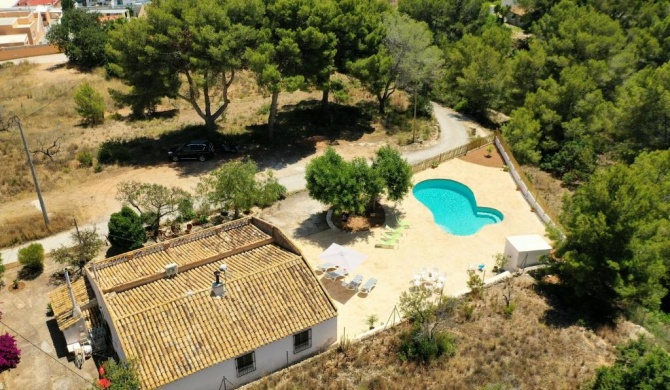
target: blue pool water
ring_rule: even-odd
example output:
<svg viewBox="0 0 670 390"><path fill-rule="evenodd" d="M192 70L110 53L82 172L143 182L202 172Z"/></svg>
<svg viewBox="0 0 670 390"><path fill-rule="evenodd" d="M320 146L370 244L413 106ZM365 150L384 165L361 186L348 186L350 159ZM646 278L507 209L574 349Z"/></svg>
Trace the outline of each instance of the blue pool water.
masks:
<svg viewBox="0 0 670 390"><path fill-rule="evenodd" d="M413 191L414 196L432 212L435 221L441 228L454 235L463 236L475 234L485 225L499 223L504 217L500 211L492 208L477 206L473 191L465 185L456 181L445 179L432 179L421 182L414 186Z"/></svg>

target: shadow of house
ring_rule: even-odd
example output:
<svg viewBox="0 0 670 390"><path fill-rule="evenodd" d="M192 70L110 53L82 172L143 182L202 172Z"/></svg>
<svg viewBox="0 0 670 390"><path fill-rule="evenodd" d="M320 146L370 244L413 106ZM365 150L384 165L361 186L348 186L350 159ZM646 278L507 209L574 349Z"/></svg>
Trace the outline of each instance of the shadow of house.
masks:
<svg viewBox="0 0 670 390"><path fill-rule="evenodd" d="M260 140L258 153L252 154L252 158L259 164L259 168L281 169L306 157L315 153L317 149L317 143L324 141L330 143L340 140L355 141L375 130L371 125L372 117L363 106L346 106L330 102L328 110L329 115L325 115L319 100L306 100L293 105L285 105L277 115L275 127L275 135L273 141L267 138L267 123L246 126L251 138L255 140Z"/></svg>
<svg viewBox="0 0 670 390"><path fill-rule="evenodd" d="M46 321L46 325L52 340L52 342L58 358L67 357L68 353L66 341L64 336L59 327L56 319L53 318Z"/></svg>
<svg viewBox="0 0 670 390"><path fill-rule="evenodd" d="M209 171L229 160L249 158L256 162L260 170L268 169L279 170L315 153L319 142L334 142L338 139L350 141L354 141L375 130L370 124L373 118L367 105L347 106L334 103L329 104L328 112L332 115L325 116L319 100L308 100L292 105L283 106L277 117L274 140L267 139L267 123L248 125L245 133L225 136L221 130L217 131L208 130L204 125L188 125L178 130L164 133L157 138L141 137L126 140L120 139L111 139L100 145L110 144L115 154L108 163L117 163L121 165L143 167L170 163L168 159L168 150L196 139L207 139L213 143L218 154L208 162L190 161L182 161L172 164L181 176L199 175ZM174 110L157 113L154 117L174 115ZM223 144L237 146L228 150L224 152ZM130 116L124 120L131 121Z"/></svg>

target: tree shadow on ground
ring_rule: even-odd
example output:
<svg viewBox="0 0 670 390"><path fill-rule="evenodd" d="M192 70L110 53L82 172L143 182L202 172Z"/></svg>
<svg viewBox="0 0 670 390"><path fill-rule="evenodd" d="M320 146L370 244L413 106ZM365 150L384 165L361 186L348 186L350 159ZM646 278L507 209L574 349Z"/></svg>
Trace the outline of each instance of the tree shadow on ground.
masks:
<svg viewBox="0 0 670 390"><path fill-rule="evenodd" d="M293 235L298 238L303 238L330 229L326 221L326 217L327 211L321 211L323 212L313 213L300 223L293 231Z"/></svg>
<svg viewBox="0 0 670 390"><path fill-rule="evenodd" d="M322 248L325 249L333 243L336 243L343 246L350 245L361 242L369 242L373 237L373 232L369 230L367 231L350 232L338 231L332 231L333 234L323 235L317 233L301 238L313 244Z"/></svg>
<svg viewBox="0 0 670 390"><path fill-rule="evenodd" d="M342 283L352 278L356 274L354 273L349 275L345 278L341 278L335 281L333 281L323 276L320 277L321 283L328 292L329 296L333 299L342 304L346 304L352 297L356 295L356 290L350 290L341 285Z"/></svg>
<svg viewBox="0 0 670 390"><path fill-rule="evenodd" d="M37 269L27 267L23 266L18 272L17 275L18 279L30 281L35 279L40 276L43 272L43 268Z"/></svg>
<svg viewBox="0 0 670 390"><path fill-rule="evenodd" d="M615 326L616 318L619 317L619 313L602 305L592 305L583 300L578 300L573 298L567 286L561 283L542 281L548 270L543 268L531 274L536 280L536 289L537 293L545 298L550 307L542 316L542 322L549 326L557 328L567 328L573 326L583 326L595 330L604 327L611 327Z"/></svg>
<svg viewBox="0 0 670 390"><path fill-rule="evenodd" d="M259 165L262 170L267 168L277 170L285 167L315 153L317 149L317 144L322 142L333 144L339 140L354 141L375 130L370 124L373 118L365 104L354 106L347 106L330 102L327 113L323 111L320 100L306 100L293 105L284 105L277 116L273 140L269 140L267 127L266 123L247 126L248 137L258 143L258 149L250 155Z"/></svg>
<svg viewBox="0 0 670 390"><path fill-rule="evenodd" d="M67 357L69 354L67 350L67 346L65 338L63 334L58 327L57 319L53 318L46 321L46 325L52 340L52 342L58 358Z"/></svg>
<svg viewBox="0 0 670 390"><path fill-rule="evenodd" d="M117 246L111 245L107 250L105 254L105 258L107 258L119 255L128 252L128 249Z"/></svg>
<svg viewBox="0 0 670 390"><path fill-rule="evenodd" d="M319 101L309 100L293 105L283 106L278 114L273 140L268 140L266 123L247 126L244 132L236 134L224 134L224 129L210 130L203 125L187 125L177 130L163 133L157 138L142 136L136 138L116 141L121 147L120 157L116 159L120 165L142 167L169 164L183 176L199 175L209 171L230 160L250 159L256 162L260 169L281 169L315 153L319 142L333 143L339 140L355 141L365 134L374 132L374 128L370 124L373 118L366 104L347 106L334 103L329 104L328 114L324 114ZM217 154L210 161L184 160L175 163L168 161L168 150L196 139L207 139L214 144ZM152 118L175 115L175 109L155 114ZM237 146L224 152L223 144ZM127 121L137 121L129 117L125 117Z"/></svg>

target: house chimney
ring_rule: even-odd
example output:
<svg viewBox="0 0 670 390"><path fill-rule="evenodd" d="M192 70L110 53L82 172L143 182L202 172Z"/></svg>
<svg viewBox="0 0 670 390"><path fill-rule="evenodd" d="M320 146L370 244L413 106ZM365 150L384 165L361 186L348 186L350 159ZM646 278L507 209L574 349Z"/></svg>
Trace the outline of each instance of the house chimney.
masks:
<svg viewBox="0 0 670 390"><path fill-rule="evenodd" d="M82 313L80 308L75 299L74 293L72 288L71 283L69 276L69 271L66 267L65 272L66 283L71 301L73 309L72 316L74 318L80 318Z"/></svg>
<svg viewBox="0 0 670 390"><path fill-rule="evenodd" d="M212 282L211 296L219 298L225 296L226 292L224 283L220 283L220 276L221 272L219 271L215 271L214 274L215 278L215 282L213 284Z"/></svg>

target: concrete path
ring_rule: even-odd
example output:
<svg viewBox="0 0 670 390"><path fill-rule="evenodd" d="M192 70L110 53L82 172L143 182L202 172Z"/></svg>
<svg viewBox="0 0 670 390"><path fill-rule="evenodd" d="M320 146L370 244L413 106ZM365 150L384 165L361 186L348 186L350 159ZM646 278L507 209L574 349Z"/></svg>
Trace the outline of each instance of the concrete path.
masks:
<svg viewBox="0 0 670 390"><path fill-rule="evenodd" d="M467 132L460 115L433 102L434 115L440 127L440 138L436 144L423 150L408 152L403 154L410 164L416 163L465 144L469 141ZM278 177L278 181L287 188L289 194L305 190L306 184L304 173L304 166L296 164L289 168L292 173L282 177ZM61 233L43 239L34 241L43 244L46 253L63 245L72 246L71 235L74 230ZM21 246L0 250L0 254L5 265L17 262L18 250L31 243L26 243ZM110 216L106 216L103 220L81 226L80 229L88 229L95 227L98 233L106 236L108 232L107 224Z"/></svg>

